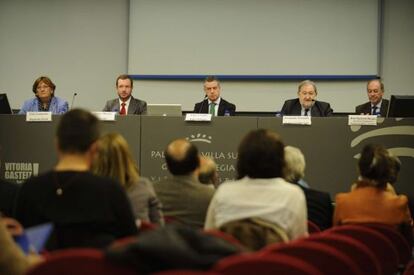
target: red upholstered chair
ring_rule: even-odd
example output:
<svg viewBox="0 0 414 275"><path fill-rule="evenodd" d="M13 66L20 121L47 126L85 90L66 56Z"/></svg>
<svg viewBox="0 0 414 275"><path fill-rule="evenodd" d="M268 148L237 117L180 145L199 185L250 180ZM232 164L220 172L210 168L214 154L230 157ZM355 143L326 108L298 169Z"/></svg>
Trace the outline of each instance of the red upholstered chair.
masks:
<svg viewBox="0 0 414 275"><path fill-rule="evenodd" d="M122 275L130 275L135 274L133 271L123 267L114 265L106 261L102 252L96 249L87 249L83 248L81 249L68 249L52 252L48 256L46 260L30 269L27 273L27 275L53 275L57 274L62 275L73 275L71 274L84 275L98 274L105 275L113 274Z"/></svg>
<svg viewBox="0 0 414 275"><path fill-rule="evenodd" d="M226 275L241 275L264 274L278 274L301 275L322 275L322 273L316 268L302 259L280 254L275 255L271 254L266 255L252 254L246 254L242 255L237 255L228 257L218 262L211 270L211 271Z"/></svg>
<svg viewBox="0 0 414 275"><path fill-rule="evenodd" d="M334 233L326 233L319 234L313 235L303 241L308 241L327 244L329 246L337 248L351 258L359 267L364 274L377 275L381 275L381 267L374 253L364 244L359 241L352 238L348 236L343 235Z"/></svg>
<svg viewBox="0 0 414 275"><path fill-rule="evenodd" d="M407 265L405 270L403 274L404 275L414 275L414 260L411 260Z"/></svg>
<svg viewBox="0 0 414 275"><path fill-rule="evenodd" d="M409 261L411 259L412 253L411 248L408 242L401 233L398 232L397 229L389 225L383 224L377 224L371 223L369 224L364 224L362 225L367 226L379 232L389 239L396 249L398 253L399 259L399 263L401 266L405 266Z"/></svg>
<svg viewBox="0 0 414 275"><path fill-rule="evenodd" d="M399 261L398 254L395 248L389 240L385 236L373 229L360 225L343 225L334 227L324 232L328 233L332 232L342 234L353 238L365 244L375 255L379 262L381 266L381 274L394 274L398 269L398 265Z"/></svg>
<svg viewBox="0 0 414 275"><path fill-rule="evenodd" d="M318 225L313 222L309 220L307 221L308 229L309 234L312 234L321 232L321 230Z"/></svg>
<svg viewBox="0 0 414 275"><path fill-rule="evenodd" d="M278 257L282 254L304 260L318 269L324 274L347 275L351 274L356 275L362 275L363 273L359 267L349 256L337 249L323 243L309 242L304 239L285 244L270 245L261 251L265 255L276 253Z"/></svg>

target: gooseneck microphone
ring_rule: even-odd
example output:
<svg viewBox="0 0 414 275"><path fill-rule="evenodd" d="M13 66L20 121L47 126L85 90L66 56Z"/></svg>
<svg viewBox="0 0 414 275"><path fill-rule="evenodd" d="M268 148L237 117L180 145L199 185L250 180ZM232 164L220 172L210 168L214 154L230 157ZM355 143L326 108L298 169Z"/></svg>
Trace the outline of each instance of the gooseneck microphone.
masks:
<svg viewBox="0 0 414 275"><path fill-rule="evenodd" d="M204 103L207 97L207 95L205 95L203 99L199 109L197 113L201 113L202 109L204 105Z"/></svg>
<svg viewBox="0 0 414 275"><path fill-rule="evenodd" d="M74 104L75 98L77 95L77 94L75 91L72 98L71 107L70 105L70 110L73 108Z"/></svg>

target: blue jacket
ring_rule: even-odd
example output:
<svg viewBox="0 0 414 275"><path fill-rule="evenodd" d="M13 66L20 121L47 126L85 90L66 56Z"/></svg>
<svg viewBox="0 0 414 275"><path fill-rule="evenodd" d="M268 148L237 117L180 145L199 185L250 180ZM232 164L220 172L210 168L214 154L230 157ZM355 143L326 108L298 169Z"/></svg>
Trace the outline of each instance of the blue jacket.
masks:
<svg viewBox="0 0 414 275"><path fill-rule="evenodd" d="M53 114L62 114L68 111L69 107L69 106L67 101L55 96L53 97L52 97L49 109L52 113ZM19 114L25 114L28 112L38 112L39 110L38 106L39 102L38 98L34 98L26 101L24 103L20 111L19 110Z"/></svg>

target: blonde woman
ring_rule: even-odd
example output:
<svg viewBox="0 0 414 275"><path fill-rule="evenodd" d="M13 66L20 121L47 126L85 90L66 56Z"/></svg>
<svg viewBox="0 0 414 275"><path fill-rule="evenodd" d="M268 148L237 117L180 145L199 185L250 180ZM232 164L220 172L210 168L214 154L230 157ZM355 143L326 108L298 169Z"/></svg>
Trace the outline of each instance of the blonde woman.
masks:
<svg viewBox="0 0 414 275"><path fill-rule="evenodd" d="M137 165L131 154L127 141L119 133L110 133L101 137L98 143L96 156L92 168L92 172L98 175L105 176L117 180L123 186L127 193L136 219L142 221L164 225L164 222L161 210L161 204L156 195L151 182L147 178L140 177Z"/></svg>

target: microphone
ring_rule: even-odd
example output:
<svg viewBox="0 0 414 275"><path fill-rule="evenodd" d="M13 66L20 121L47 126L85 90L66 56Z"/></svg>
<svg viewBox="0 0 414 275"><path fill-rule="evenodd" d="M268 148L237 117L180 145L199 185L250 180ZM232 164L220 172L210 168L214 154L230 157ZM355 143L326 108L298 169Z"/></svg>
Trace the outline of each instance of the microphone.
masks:
<svg viewBox="0 0 414 275"><path fill-rule="evenodd" d="M74 104L75 98L77 95L76 91L73 95L71 104L70 109L71 110L72 109Z"/></svg>
<svg viewBox="0 0 414 275"><path fill-rule="evenodd" d="M199 109L197 113L201 113L201 111L203 107L205 101L207 97L207 94L206 94L203 99Z"/></svg>

